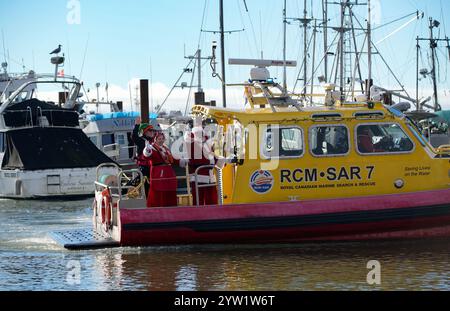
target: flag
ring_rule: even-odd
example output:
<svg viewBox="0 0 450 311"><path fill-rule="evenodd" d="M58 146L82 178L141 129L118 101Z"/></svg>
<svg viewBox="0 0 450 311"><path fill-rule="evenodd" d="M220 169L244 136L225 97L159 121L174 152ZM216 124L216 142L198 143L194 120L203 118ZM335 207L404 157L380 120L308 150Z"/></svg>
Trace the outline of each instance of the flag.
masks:
<svg viewBox="0 0 450 311"><path fill-rule="evenodd" d="M64 74L64 69L60 70L62 71L59 71L57 75L60 77L63 77L65 73Z"/></svg>

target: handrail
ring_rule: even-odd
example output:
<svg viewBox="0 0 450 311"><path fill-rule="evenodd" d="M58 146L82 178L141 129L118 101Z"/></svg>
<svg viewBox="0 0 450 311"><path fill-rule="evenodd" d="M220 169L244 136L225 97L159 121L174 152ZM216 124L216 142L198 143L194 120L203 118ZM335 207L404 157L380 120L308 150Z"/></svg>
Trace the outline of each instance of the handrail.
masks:
<svg viewBox="0 0 450 311"><path fill-rule="evenodd" d="M139 176L141 181L145 180L144 179L144 177L141 171L137 169L131 169L133 170L121 171L118 175L118 194L120 199L122 199L122 189L128 189L133 188L128 186L122 187L122 185L121 181L123 176L126 176L127 173L137 173ZM146 197L145 192L144 190L144 193L141 187L141 198L145 198Z"/></svg>
<svg viewBox="0 0 450 311"><path fill-rule="evenodd" d="M0 114L3 114L6 109L11 105L18 96L20 94L30 85L35 84L73 84L76 88L71 97L68 101L76 101L82 85L80 81L73 77L67 77L67 76L59 78L57 81L51 80L47 77L41 76L36 76L35 79L24 83L14 92L10 95L0 107Z"/></svg>
<svg viewBox="0 0 450 311"><path fill-rule="evenodd" d="M218 196L219 195L220 195L218 182L202 185L199 185L198 180L199 171L205 169L209 169L209 170L213 169L217 171L218 173L219 169L214 165L206 165L198 167L195 171L194 174L194 175L196 195L196 204L198 208L200 206L199 201L199 188L217 187Z"/></svg>
<svg viewBox="0 0 450 311"><path fill-rule="evenodd" d="M439 146L439 147L435 149L435 152L439 155L446 155L450 154L450 145L443 145Z"/></svg>
<svg viewBox="0 0 450 311"><path fill-rule="evenodd" d="M43 127L42 122L41 124L43 116L42 111L42 109L39 105L36 109L37 117L36 123L41 127Z"/></svg>
<svg viewBox="0 0 450 311"><path fill-rule="evenodd" d="M98 181L100 176L99 177L99 172L101 168L109 167L113 167L117 169L119 173L120 171L121 173L121 169L117 164L113 163L104 163L97 166L96 171L96 181Z"/></svg>
<svg viewBox="0 0 450 311"><path fill-rule="evenodd" d="M27 114L29 111L30 117L31 127L35 126L33 124L33 119L32 110L30 106L27 106Z"/></svg>
<svg viewBox="0 0 450 311"><path fill-rule="evenodd" d="M199 188L215 187L219 186L218 182L206 184L199 184L198 176L200 170L209 169L209 170L213 169L219 171L220 169L214 165L206 165L198 167L193 174L189 174L188 168L186 167L186 176L180 176L164 178L158 178L155 180L186 180L188 193L189 196L192 196L192 190L190 186L191 179L192 175L194 179L197 200L196 205L198 207L200 206L199 199ZM95 185L105 189L109 189L112 197L119 197L120 201L123 198L122 193L122 189L131 189L135 187L129 186L122 186L122 178L128 173L138 173L140 180L144 180L144 177L141 171L136 169L131 170L123 171L119 169L119 174L117 175L118 181L118 186L110 186L102 183L98 181L100 169L104 167L119 167L112 163L106 163L97 167L97 173L96 171L97 178L95 182ZM142 193L143 189L141 187L141 197L145 197L145 193ZM112 190L116 190L117 189L118 193L113 195ZM192 199L190 201L191 206L193 204ZM217 189L218 195L221 190ZM222 200L219 204L223 205Z"/></svg>

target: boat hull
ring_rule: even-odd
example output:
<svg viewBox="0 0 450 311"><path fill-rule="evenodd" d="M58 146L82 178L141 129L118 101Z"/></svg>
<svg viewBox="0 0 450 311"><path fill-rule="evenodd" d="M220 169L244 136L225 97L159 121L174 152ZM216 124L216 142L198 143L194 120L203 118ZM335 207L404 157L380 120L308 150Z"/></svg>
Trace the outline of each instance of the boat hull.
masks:
<svg viewBox="0 0 450 311"><path fill-rule="evenodd" d="M450 190L446 190L430 191L415 193L328 200L318 200L278 203L196 207L155 208L151 209L123 209L119 210L118 237L122 246L218 243L288 243L314 241L334 241L444 237L450 236Z"/></svg>
<svg viewBox="0 0 450 311"><path fill-rule="evenodd" d="M53 200L68 199L76 199L90 197L94 197L94 191L92 185L96 179L96 168L75 168L71 169L62 169L40 170L35 171L15 170L14 171L0 170L0 198L15 199Z"/></svg>

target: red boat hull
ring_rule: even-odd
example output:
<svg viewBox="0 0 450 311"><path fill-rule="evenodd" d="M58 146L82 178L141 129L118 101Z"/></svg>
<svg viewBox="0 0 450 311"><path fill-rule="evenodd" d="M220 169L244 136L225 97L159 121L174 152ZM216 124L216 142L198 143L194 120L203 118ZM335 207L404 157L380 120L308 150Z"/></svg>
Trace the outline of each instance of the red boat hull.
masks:
<svg viewBox="0 0 450 311"><path fill-rule="evenodd" d="M280 203L234 205L220 206L160 208L131 210L124 209L120 210L120 244L126 246L219 243L286 243L312 241L338 241L357 240L444 237L450 236L450 190L441 190L416 193L343 199L303 201Z"/></svg>

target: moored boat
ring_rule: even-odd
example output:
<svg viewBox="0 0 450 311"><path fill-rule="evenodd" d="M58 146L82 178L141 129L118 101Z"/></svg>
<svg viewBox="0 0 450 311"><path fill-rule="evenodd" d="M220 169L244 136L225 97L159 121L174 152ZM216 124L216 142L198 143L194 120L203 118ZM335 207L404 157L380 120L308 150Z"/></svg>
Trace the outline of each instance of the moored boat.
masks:
<svg viewBox="0 0 450 311"><path fill-rule="evenodd" d="M74 77L42 75L33 74L21 80L21 84L11 89L7 87L5 95L10 95L0 104L0 197L14 199L66 199L93 196L92 183L95 179L96 166L112 161L97 149L79 127L77 107L82 83ZM59 105L52 101L59 96ZM45 96L54 96L46 100ZM55 89L59 91L55 97Z"/></svg>

